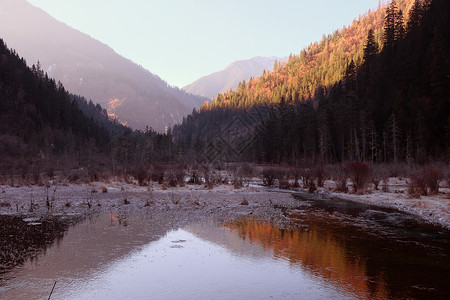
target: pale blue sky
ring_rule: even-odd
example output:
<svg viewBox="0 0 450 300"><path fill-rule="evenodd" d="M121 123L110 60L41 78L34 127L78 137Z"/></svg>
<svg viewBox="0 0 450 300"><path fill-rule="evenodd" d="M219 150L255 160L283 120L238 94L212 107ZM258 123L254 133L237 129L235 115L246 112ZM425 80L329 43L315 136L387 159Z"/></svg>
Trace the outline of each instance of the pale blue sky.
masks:
<svg viewBox="0 0 450 300"><path fill-rule="evenodd" d="M312 42L320 40L323 34L329 34L345 25L349 25L357 16L377 7L380 0L278 0L274 1L256 0L96 0L27 0L32 4L43 9L59 20L109 45L118 53L134 61L165 80L171 85L182 87L205 75L221 70L233 61L247 59L256 56L271 56L286 57L291 53L295 54Z"/></svg>

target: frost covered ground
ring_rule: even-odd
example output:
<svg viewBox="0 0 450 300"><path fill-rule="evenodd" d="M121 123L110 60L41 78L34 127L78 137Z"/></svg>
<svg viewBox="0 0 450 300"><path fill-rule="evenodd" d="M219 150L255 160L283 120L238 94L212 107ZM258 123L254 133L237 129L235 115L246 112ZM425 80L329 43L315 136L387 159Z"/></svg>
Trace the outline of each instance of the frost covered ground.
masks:
<svg viewBox="0 0 450 300"><path fill-rule="evenodd" d="M408 179L389 178L386 192L382 191L381 183L378 190L374 190L373 186L369 187L368 192L361 195L346 193L339 193L333 192L335 185L334 181L326 181L323 188L319 188L319 193L325 193L331 197L335 196L344 199L384 207L395 208L399 210L417 215L429 222L441 225L450 230L450 188L446 187L447 185L441 184L439 195L427 196L422 196L419 198L413 198L408 195Z"/></svg>
<svg viewBox="0 0 450 300"><path fill-rule="evenodd" d="M136 184L115 181L97 182L87 184L53 184L49 186L24 186L20 187L0 186L0 214L7 215L17 215L38 218L47 215L68 215L81 214L98 211L106 211L118 216L135 211L151 212L153 216L160 212L162 216L168 211L174 218L190 220L194 218L206 218L213 217L217 219L236 218L246 215L254 215L273 222L281 221L284 217L280 210L273 207L289 207L300 206L297 202L289 193L271 192L262 187L248 187L236 189L231 185L216 185L211 190L202 185L187 185L183 187L166 188L159 184L143 187ZM47 204L47 194L49 199Z"/></svg>
<svg viewBox="0 0 450 300"><path fill-rule="evenodd" d="M244 215L253 215L272 221L283 223L284 216L278 208L283 207L287 208L302 205L290 195L290 191L286 190L268 189L260 185L256 177L250 186L237 189L230 185L216 185L211 190L202 185L187 185L183 187L167 188L158 184L142 187L134 183L127 183L115 180L85 184L70 184L62 182L51 182L43 186L28 186L14 187L4 185L0 187L0 214L7 215L18 215L32 217L38 217L49 214L58 215L65 214L69 215L86 213L92 211L107 211L118 214L135 210L170 211L180 218L192 216L199 217L207 217L214 214L223 218L234 218ZM450 188L441 187L439 195L416 198L410 198L407 193L407 179L390 178L388 184L388 193L370 188L370 192L360 195L333 192L335 185L334 181L326 181L324 187L318 189L317 193L327 197L337 197L357 202L386 207L394 208L417 215L430 222L442 225L450 230ZM307 193L306 190L300 189L294 192Z"/></svg>

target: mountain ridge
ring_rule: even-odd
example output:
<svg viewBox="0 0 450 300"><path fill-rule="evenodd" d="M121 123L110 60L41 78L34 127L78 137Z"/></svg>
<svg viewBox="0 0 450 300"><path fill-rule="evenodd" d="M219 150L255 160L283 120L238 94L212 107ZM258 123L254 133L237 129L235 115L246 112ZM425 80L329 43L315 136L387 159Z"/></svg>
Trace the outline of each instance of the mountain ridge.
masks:
<svg viewBox="0 0 450 300"><path fill-rule="evenodd" d="M107 108L109 114L115 116L122 122L135 129L144 129L147 125L159 131L163 131L166 126L175 124L181 121L183 117L199 106L205 99L187 93L179 89L170 86L158 76L145 69L141 66L118 54L109 46L53 18L47 13L23 0L0 0L0 9L2 16L0 20L0 35L8 46L18 51L27 61L29 65L36 64L39 60L42 69L47 72L49 76L61 82L70 92L84 96ZM110 100L121 99L122 105L110 108Z"/></svg>

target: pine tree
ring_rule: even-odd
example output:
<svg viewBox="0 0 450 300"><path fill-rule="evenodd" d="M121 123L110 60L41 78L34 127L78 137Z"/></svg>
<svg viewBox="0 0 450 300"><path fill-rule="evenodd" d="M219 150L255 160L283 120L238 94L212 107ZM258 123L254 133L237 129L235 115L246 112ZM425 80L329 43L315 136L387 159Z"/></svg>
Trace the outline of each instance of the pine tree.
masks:
<svg viewBox="0 0 450 300"><path fill-rule="evenodd" d="M422 7L419 0L416 0L413 5L409 12L409 16L407 24L407 32L411 32L417 29L420 24L421 21Z"/></svg>
<svg viewBox="0 0 450 300"><path fill-rule="evenodd" d="M374 64L374 60L375 60L378 53L378 45L375 39L373 29L370 29L368 33L366 46L365 44L364 49L363 63L365 68L372 68Z"/></svg>
<svg viewBox="0 0 450 300"><path fill-rule="evenodd" d="M395 0L393 0L388 6L386 10L386 13L384 25L384 30L383 34L384 42L384 48L388 49L392 51L393 51L395 43L395 24L397 13L397 5Z"/></svg>
<svg viewBox="0 0 450 300"><path fill-rule="evenodd" d="M399 41L403 40L405 36L405 30L404 23L403 12L400 10L398 10L395 15L395 27L394 25L395 30L394 35L395 45L396 47L399 42Z"/></svg>

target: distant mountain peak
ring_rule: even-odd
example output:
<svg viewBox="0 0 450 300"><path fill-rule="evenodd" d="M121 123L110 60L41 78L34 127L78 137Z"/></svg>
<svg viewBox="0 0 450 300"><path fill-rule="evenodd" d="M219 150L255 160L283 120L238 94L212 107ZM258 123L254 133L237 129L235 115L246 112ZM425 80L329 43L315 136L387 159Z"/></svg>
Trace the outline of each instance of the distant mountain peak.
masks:
<svg viewBox="0 0 450 300"><path fill-rule="evenodd" d="M286 59L273 56L267 57L256 56L250 59L244 60L239 60L232 63L222 70L203 77L188 85L182 88L187 92L209 98L215 97L219 94L231 89L237 88L238 84L244 80L247 80L251 77L261 76L264 70L272 71L273 67L275 61L285 61Z"/></svg>

